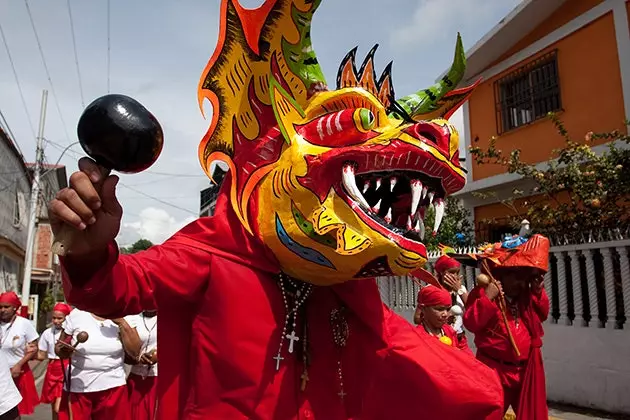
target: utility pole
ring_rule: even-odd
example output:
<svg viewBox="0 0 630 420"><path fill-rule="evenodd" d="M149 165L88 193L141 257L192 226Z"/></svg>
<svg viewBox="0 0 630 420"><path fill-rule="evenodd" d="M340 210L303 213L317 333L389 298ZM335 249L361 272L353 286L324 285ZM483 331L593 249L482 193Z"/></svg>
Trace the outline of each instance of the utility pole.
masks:
<svg viewBox="0 0 630 420"><path fill-rule="evenodd" d="M44 129L46 114L48 91L43 89L42 96L38 135L37 139L35 165L32 183L31 193L29 205L29 216L26 249L22 290L22 315L27 317L30 294L31 277L32 273L33 252L36 233L37 217L38 205L40 189L40 178L43 160L43 147Z"/></svg>

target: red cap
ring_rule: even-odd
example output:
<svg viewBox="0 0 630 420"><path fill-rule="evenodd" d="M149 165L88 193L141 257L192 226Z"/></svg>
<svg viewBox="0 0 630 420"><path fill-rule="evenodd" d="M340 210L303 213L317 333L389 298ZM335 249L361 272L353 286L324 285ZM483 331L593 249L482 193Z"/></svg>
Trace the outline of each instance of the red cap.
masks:
<svg viewBox="0 0 630 420"><path fill-rule="evenodd" d="M452 298L450 293L446 289L430 285L422 288L418 295L418 305L426 307L437 306L446 306L450 307L452 304Z"/></svg>
<svg viewBox="0 0 630 420"><path fill-rule="evenodd" d="M68 315L69 315L72 310L72 309L68 304L61 302L57 302L53 308L53 312L60 312L67 316Z"/></svg>
<svg viewBox="0 0 630 420"><path fill-rule="evenodd" d="M0 294L0 303L7 303L15 307L15 308L19 308L22 306L21 302L19 298L15 292L9 291L11 292L7 292Z"/></svg>
<svg viewBox="0 0 630 420"><path fill-rule="evenodd" d="M440 274L444 274L447 270L455 268L460 268L461 264L458 261L451 257L446 255L444 255L437 259L434 265L435 271Z"/></svg>

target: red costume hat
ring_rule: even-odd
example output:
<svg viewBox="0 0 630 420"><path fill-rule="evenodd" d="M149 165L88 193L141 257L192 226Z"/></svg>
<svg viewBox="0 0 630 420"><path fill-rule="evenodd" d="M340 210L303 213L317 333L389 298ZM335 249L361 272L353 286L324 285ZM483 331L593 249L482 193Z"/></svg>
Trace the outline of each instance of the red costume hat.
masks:
<svg viewBox="0 0 630 420"><path fill-rule="evenodd" d="M423 307L442 306L451 306L452 302L452 298L450 294L446 289L430 285L422 288L418 295L418 305Z"/></svg>
<svg viewBox="0 0 630 420"><path fill-rule="evenodd" d="M60 312L64 314L66 316L68 316L72 310L71 306L67 304L62 302L57 302L53 308L53 312Z"/></svg>
<svg viewBox="0 0 630 420"><path fill-rule="evenodd" d="M550 244L549 239L541 235L537 234L530 237L528 241L515 248L508 248L498 245L494 250L494 255L497 259L500 267L528 267L538 269L546 273L549 268L549 254Z"/></svg>
<svg viewBox="0 0 630 420"><path fill-rule="evenodd" d="M11 292L7 292L0 294L0 303L4 303L9 304L15 307L16 308L20 308L21 306L21 302L19 298L15 292L9 291Z"/></svg>
<svg viewBox="0 0 630 420"><path fill-rule="evenodd" d="M450 269L459 268L462 266L458 261L451 257L447 255L443 255L435 261L434 267L437 273L441 275L445 272Z"/></svg>

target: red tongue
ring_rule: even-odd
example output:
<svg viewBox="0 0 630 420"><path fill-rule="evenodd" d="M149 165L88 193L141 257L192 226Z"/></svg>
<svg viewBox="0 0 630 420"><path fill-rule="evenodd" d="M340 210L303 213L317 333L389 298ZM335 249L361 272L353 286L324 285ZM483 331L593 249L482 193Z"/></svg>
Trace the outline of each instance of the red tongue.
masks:
<svg viewBox="0 0 630 420"><path fill-rule="evenodd" d="M424 282L440 288L442 288L442 287L439 282L431 273L426 270L422 268L420 268L409 274L419 280L424 281Z"/></svg>

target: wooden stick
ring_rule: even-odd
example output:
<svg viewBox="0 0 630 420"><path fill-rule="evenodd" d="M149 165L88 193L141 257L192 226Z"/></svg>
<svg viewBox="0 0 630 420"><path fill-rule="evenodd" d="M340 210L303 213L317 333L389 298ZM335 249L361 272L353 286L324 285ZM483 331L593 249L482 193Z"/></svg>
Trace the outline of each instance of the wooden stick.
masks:
<svg viewBox="0 0 630 420"><path fill-rule="evenodd" d="M499 296L499 306L506 329L510 343L517 357L520 356L520 352L517 346L510 328L506 312L506 305L504 296L502 292L500 292L498 298ZM485 273L490 279L493 284L497 287L499 282L493 277L490 271L486 260L482 260L482 268Z"/></svg>

